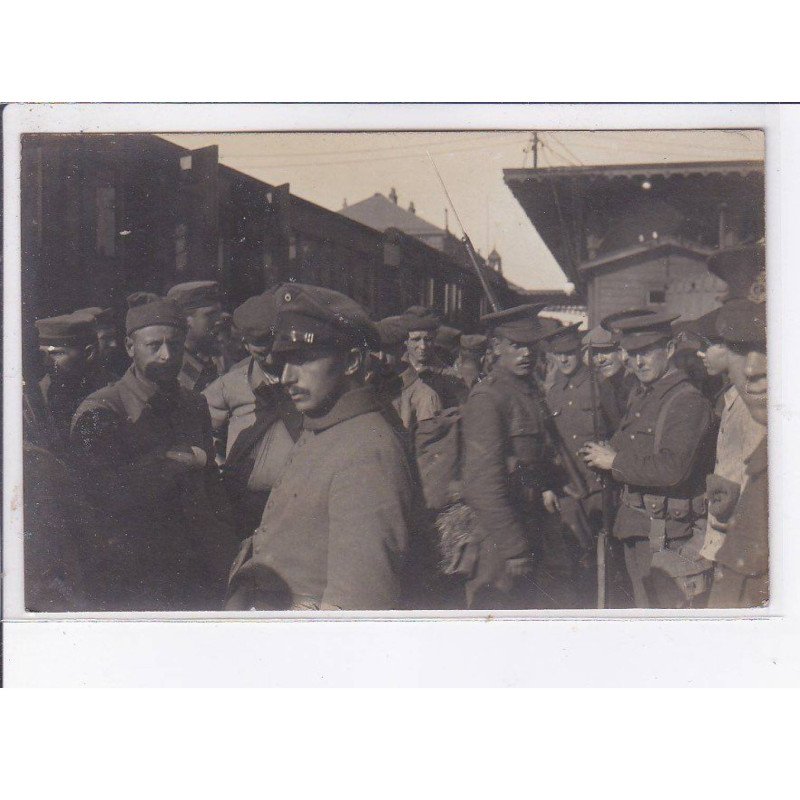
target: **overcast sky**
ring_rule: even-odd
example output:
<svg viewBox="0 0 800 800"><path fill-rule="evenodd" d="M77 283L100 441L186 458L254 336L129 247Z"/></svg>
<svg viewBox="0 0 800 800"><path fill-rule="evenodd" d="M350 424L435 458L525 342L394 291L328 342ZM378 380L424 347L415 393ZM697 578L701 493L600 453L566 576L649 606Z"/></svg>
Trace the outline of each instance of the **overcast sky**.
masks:
<svg viewBox="0 0 800 800"><path fill-rule="evenodd" d="M218 144L220 162L273 184L290 183L292 193L337 212L346 200L351 205L378 192L387 195L393 186L404 208L413 200L418 215L444 228L446 200L425 152L430 151L444 179L463 222L473 242L485 257L494 246L502 256L504 275L523 288L564 288L565 277L503 180L502 169L531 166L530 132L442 132L358 133L254 133L170 135L163 137L189 148ZM760 131L560 131L540 133L539 166L551 166L719 160L763 159L764 145ZM450 230L459 234L451 213Z"/></svg>

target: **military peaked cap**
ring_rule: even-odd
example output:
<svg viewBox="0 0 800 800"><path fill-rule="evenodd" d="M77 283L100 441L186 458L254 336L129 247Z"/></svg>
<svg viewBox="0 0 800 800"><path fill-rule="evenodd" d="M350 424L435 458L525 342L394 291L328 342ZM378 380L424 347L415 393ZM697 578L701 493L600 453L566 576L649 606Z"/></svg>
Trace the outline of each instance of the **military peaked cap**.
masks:
<svg viewBox="0 0 800 800"><path fill-rule="evenodd" d="M283 352L318 345L342 347L363 347L372 351L380 351L381 343L378 329L361 306L350 298L338 292L323 287L293 283L287 283L278 288L275 294L278 313L276 337L273 347L274 352Z"/></svg>
<svg viewBox="0 0 800 800"><path fill-rule="evenodd" d="M697 337L706 342L718 342L722 340L722 337L717 329L717 319L721 309L717 308L694 320L687 321L679 326L682 330Z"/></svg>
<svg viewBox="0 0 800 800"><path fill-rule="evenodd" d="M572 352L581 349L581 335L579 331L580 323L575 323L571 325L562 327L545 337L542 344L544 348L547 352L560 354Z"/></svg>
<svg viewBox="0 0 800 800"><path fill-rule="evenodd" d="M173 301L148 292L135 292L127 298L129 307L126 317L126 335L130 335L137 330L147 327L156 326L171 326L185 331L187 326L184 311Z"/></svg>
<svg viewBox="0 0 800 800"><path fill-rule="evenodd" d="M619 319L612 323L614 332L619 334L621 347L628 351L633 351L647 347L669 338L673 335L672 324L679 316L663 313L648 313L638 316L629 316L623 319Z"/></svg>
<svg viewBox="0 0 800 800"><path fill-rule="evenodd" d="M233 313L233 323L243 339L250 342L274 338L277 322L277 306L274 292L265 292L249 298L236 308Z"/></svg>
<svg viewBox="0 0 800 800"><path fill-rule="evenodd" d="M441 319L435 311L422 306L412 306L405 311L402 316L406 319L408 331L422 330L423 331L432 331L437 329L441 324Z"/></svg>
<svg viewBox="0 0 800 800"><path fill-rule="evenodd" d="M380 338L381 348L394 347L406 341L409 331L407 319L404 316L398 315L383 318L376 325Z"/></svg>
<svg viewBox="0 0 800 800"><path fill-rule="evenodd" d="M461 331L453 327L445 325L440 325L436 333L435 342L436 346L451 352L454 352L458 350L461 335Z"/></svg>
<svg viewBox="0 0 800 800"><path fill-rule="evenodd" d="M217 281L195 281L176 284L167 293L167 298L174 301L185 312L191 311L200 308L213 306L221 302L220 288Z"/></svg>
<svg viewBox="0 0 800 800"><path fill-rule="evenodd" d="M459 343L459 347L462 352L481 355L485 354L488 340L486 336L479 334L465 334L460 337Z"/></svg>
<svg viewBox="0 0 800 800"><path fill-rule="evenodd" d="M537 315L547 304L526 304L506 310L495 312L482 316L480 322L485 325L492 335L501 336L513 342L520 344L534 344L544 336L551 332Z"/></svg>
<svg viewBox="0 0 800 800"><path fill-rule="evenodd" d="M40 346L82 346L96 342L96 329L94 318L83 310L69 314L40 319L35 322L37 329Z"/></svg>
<svg viewBox="0 0 800 800"><path fill-rule="evenodd" d="M616 323L631 318L655 314L658 313L650 309L630 309L613 313L601 319L600 326L606 330L613 333L616 327Z"/></svg>
<svg viewBox="0 0 800 800"><path fill-rule="evenodd" d="M93 307L87 307L89 308L80 309L78 313L84 313L90 315L94 320L97 327L110 326L114 325L113 309L109 308Z"/></svg>
<svg viewBox="0 0 800 800"><path fill-rule="evenodd" d="M708 267L710 272L720 278L728 284L729 298L745 298L755 302L764 302L766 294L765 248L764 239L760 241L719 250L708 258Z"/></svg>
<svg viewBox="0 0 800 800"><path fill-rule="evenodd" d="M611 350L616 349L619 345L617 338L613 333L601 325L597 325L586 333L581 340L584 347L590 347L594 350Z"/></svg>
<svg viewBox="0 0 800 800"><path fill-rule="evenodd" d="M726 342L734 344L747 344L766 345L766 303L755 302L745 299L735 299L728 302L720 308L716 320L716 330L719 338Z"/></svg>

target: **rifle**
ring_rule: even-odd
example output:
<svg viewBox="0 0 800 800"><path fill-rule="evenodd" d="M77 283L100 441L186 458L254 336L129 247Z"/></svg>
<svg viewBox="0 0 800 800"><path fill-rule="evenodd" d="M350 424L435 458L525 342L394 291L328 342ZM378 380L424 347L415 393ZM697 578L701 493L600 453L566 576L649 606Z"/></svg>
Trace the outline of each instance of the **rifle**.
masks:
<svg viewBox="0 0 800 800"><path fill-rule="evenodd" d="M582 473L573 460L572 452L564 442L550 413L544 414L546 431L566 472L569 483L574 488L579 499L587 497L589 492ZM427 152L428 157L436 173L449 205L453 212L462 234L461 240L463 244L489 304L494 313L503 309L493 292L478 262L476 253L470 239L465 230L442 177L431 155Z"/></svg>
<svg viewBox="0 0 800 800"><path fill-rule="evenodd" d="M611 528L611 507L607 475L601 474L601 485L602 524L598 534L596 546L597 576L597 609L603 609L606 605L606 580L607 576L606 559L608 548L608 534ZM594 351L591 341L588 347L588 354L594 441L599 442L601 438L600 434L597 372L594 363Z"/></svg>

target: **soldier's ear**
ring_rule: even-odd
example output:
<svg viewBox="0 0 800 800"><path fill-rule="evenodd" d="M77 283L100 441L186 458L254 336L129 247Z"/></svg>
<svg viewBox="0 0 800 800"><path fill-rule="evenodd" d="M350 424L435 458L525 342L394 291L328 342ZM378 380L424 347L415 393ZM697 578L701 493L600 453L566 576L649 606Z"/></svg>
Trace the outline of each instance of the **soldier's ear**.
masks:
<svg viewBox="0 0 800 800"><path fill-rule="evenodd" d="M90 344L85 346L84 351L85 358L87 362L91 361L95 358L97 351L97 346L94 344Z"/></svg>
<svg viewBox="0 0 800 800"><path fill-rule="evenodd" d="M677 347L676 341L674 339L670 339L667 343L667 347L666 347L668 358L672 358L675 354Z"/></svg>
<svg viewBox="0 0 800 800"><path fill-rule="evenodd" d="M130 336L126 336L125 341L125 347L127 355L131 358L133 358L133 354L134 346L133 338Z"/></svg>

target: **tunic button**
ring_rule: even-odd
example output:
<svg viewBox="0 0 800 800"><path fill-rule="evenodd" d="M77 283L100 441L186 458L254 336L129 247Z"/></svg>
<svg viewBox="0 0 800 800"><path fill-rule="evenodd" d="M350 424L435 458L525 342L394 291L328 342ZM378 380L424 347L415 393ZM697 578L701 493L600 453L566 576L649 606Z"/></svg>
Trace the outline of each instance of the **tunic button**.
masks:
<svg viewBox="0 0 800 800"><path fill-rule="evenodd" d="M641 418L641 413L637 411L636 413L635 411L635 417L639 418L640 416Z"/></svg>
<svg viewBox="0 0 800 800"><path fill-rule="evenodd" d="M630 437L631 440L635 439L635 435L633 434L631 434Z"/></svg>
<svg viewBox="0 0 800 800"><path fill-rule="evenodd" d="M568 405L571 406L573 405L573 401L571 399L569 402L568 400Z"/></svg>
<svg viewBox="0 0 800 800"><path fill-rule="evenodd" d="M577 435L572 435L574 436L571 438L576 439L578 438Z"/></svg>

